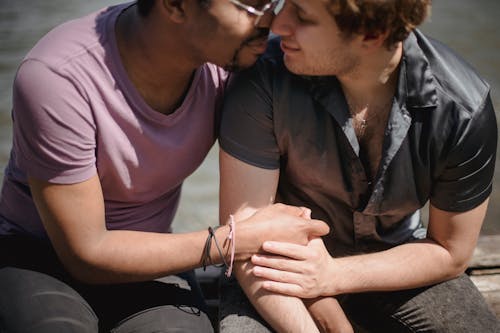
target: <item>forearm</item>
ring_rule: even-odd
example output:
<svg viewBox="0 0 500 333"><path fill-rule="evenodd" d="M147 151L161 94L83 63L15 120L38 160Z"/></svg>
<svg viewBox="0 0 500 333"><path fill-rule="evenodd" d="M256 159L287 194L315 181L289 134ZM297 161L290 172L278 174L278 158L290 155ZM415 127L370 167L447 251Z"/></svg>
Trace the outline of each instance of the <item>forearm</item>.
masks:
<svg viewBox="0 0 500 333"><path fill-rule="evenodd" d="M102 227L95 227L90 231L64 233L53 224L47 224L51 239L61 258L68 269L78 279L93 283L109 283L143 281L191 269L202 265L206 242L209 234L207 230L182 234L164 234L121 230L109 231ZM271 205L248 217L238 217L235 245L235 260L245 260L258 251L266 238L305 243L310 235L328 233L328 227L323 222L305 219L300 216L303 210L296 207L280 205ZM218 228L210 242L210 259L206 264L216 264L230 261L232 241L228 241L229 226L225 225ZM282 232L286 226L288 232Z"/></svg>
<svg viewBox="0 0 500 333"><path fill-rule="evenodd" d="M432 284L456 277L465 270L466 261L454 259L450 252L440 245L430 240L400 245L389 250L371 254L333 259L333 274L331 287L329 294L333 295L337 294L370 291L388 291L415 288Z"/></svg>
<svg viewBox="0 0 500 333"><path fill-rule="evenodd" d="M118 283L150 280L155 278L188 270L201 266L204 247L208 234L207 230L182 234L165 234L146 232L115 230L113 231L104 231L99 239L94 241L92 245L60 251L59 255L70 272L77 278L88 283ZM223 254L228 255L229 251L228 242L225 241L229 227L221 227L215 232ZM222 259L215 245L213 239L210 253L211 263L221 263ZM64 245L58 247L64 249Z"/></svg>
<svg viewBox="0 0 500 333"><path fill-rule="evenodd" d="M61 228L48 213L45 225L53 244L66 267L76 278L91 283L116 283L148 280L201 266L209 233L206 229L198 232L180 234L163 234L146 232L118 230L110 231L106 230L103 223L84 224L84 218L68 222L66 228ZM323 234L328 233L328 227L323 222L305 219L301 217L303 210L296 207L280 205L271 205L248 217L238 219L235 245L235 260L246 260L254 253L258 252L265 238L275 239L300 243L305 243L310 235ZM206 264L214 264L230 261L232 241L228 240L230 226L221 226L215 232L215 237L210 240L210 259ZM78 224L79 229L70 228ZM289 232L283 233L285 226Z"/></svg>
<svg viewBox="0 0 500 333"><path fill-rule="evenodd" d="M374 254L336 259L332 261L334 266L338 266L338 271L334 268L335 275L332 281L338 281L332 288L331 293L358 292L369 290L395 290L420 287L453 278L464 272L471 257L479 235L489 200L485 200L482 204L468 211L462 212L447 212L430 205L427 238L417 242L401 245L389 250Z"/></svg>
<svg viewBox="0 0 500 333"><path fill-rule="evenodd" d="M312 317L321 333L352 333L353 329L350 323L338 301L333 297L320 297L312 299L303 299L304 304Z"/></svg>
<svg viewBox="0 0 500 333"><path fill-rule="evenodd" d="M261 288L261 281L251 274L251 263L247 261L245 262L240 262L235 265L235 273L239 283L252 304L265 321L277 332L297 333L306 332L319 332L307 309L301 299L294 297L271 293Z"/></svg>

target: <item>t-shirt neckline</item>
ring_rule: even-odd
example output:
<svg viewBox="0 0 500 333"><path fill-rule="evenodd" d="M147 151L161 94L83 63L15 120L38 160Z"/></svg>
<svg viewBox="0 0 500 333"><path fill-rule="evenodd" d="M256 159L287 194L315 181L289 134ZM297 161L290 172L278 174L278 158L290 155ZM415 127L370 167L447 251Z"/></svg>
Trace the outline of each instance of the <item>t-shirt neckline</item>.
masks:
<svg viewBox="0 0 500 333"><path fill-rule="evenodd" d="M162 123L173 123L188 109L189 101L195 92L196 87L199 81L202 69L198 68L195 72L187 92L181 104L171 114L163 114L155 110L148 105L130 79L121 59L116 38L116 23L120 14L135 4L135 2L121 5L117 5L117 9L110 18L107 23L105 33L109 42L110 61L118 84L123 91L127 100L132 107L134 112L137 112L155 122Z"/></svg>

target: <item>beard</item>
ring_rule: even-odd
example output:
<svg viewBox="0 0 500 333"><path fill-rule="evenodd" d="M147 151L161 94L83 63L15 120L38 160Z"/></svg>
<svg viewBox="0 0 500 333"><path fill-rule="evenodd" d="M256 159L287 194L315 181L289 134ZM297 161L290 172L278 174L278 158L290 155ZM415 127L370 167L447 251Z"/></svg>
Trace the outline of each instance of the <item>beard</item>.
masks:
<svg viewBox="0 0 500 333"><path fill-rule="evenodd" d="M304 54L299 58L293 59L288 58L284 54L284 64L289 71L297 75L318 76L333 76L356 75L360 62L358 57L353 54L345 53L339 54L338 50L331 49L326 52ZM332 54L338 54L333 58Z"/></svg>
<svg viewBox="0 0 500 333"><path fill-rule="evenodd" d="M242 63L242 55L244 52L246 47L248 47L254 42L259 41L263 39L267 39L270 31L269 28L257 28L255 34L247 39L236 49L230 62L224 66L225 70L233 72L237 72L250 67L254 64L257 59L257 56L251 64L246 63Z"/></svg>

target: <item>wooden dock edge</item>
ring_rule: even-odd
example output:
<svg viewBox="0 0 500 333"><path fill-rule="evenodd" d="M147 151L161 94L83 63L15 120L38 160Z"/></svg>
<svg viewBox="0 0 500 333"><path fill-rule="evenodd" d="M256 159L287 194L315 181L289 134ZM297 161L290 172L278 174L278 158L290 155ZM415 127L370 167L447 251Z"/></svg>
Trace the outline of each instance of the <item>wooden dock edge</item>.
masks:
<svg viewBox="0 0 500 333"><path fill-rule="evenodd" d="M469 268L467 271L473 282L481 292L492 309L496 314L499 319L500 317L500 235L491 235L486 236L481 236L478 242L472 258L469 264Z"/></svg>

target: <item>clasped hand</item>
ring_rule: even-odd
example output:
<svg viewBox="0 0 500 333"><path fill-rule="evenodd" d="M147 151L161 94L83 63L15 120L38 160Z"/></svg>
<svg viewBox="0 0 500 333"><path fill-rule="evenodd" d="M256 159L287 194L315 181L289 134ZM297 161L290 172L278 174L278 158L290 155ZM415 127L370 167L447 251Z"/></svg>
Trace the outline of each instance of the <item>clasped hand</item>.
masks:
<svg viewBox="0 0 500 333"><path fill-rule="evenodd" d="M270 241L263 244L263 249L268 254L256 254L252 256L251 260L254 265L253 272L254 275L264 280L262 287L269 291L302 298L311 298L330 295L329 286L333 278L332 273L334 261L326 249L321 238L313 238L305 245Z"/></svg>
<svg viewBox="0 0 500 333"><path fill-rule="evenodd" d="M267 241L284 242L303 245L307 245L310 239L325 235L329 232L329 227L325 222L318 220L310 219L310 210L302 207L297 207L281 204L273 204L257 211L247 219L237 223L237 245L238 260L246 260L253 254L262 252L262 244Z"/></svg>

